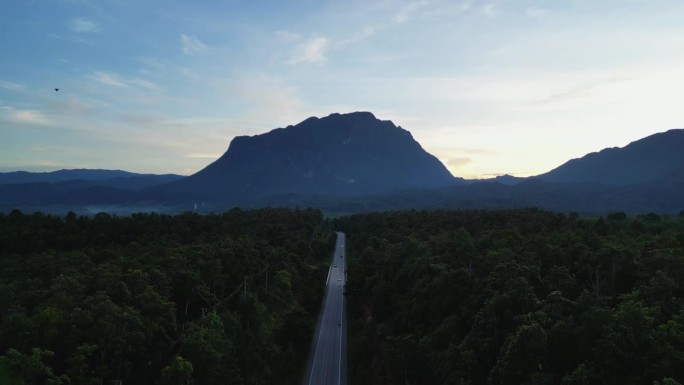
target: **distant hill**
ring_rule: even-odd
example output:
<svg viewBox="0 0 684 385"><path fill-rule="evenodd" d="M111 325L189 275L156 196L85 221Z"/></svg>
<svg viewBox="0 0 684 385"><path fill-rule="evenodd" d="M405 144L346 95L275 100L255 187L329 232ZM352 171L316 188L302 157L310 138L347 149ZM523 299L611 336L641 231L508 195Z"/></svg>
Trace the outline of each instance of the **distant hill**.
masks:
<svg viewBox="0 0 684 385"><path fill-rule="evenodd" d="M0 173L0 184L50 183L55 183L73 181L89 182L89 186L96 185L129 189L133 189L149 187L156 184L169 182L183 178L183 176L172 174L157 175L155 174L141 174L118 170L88 169L63 169L58 171L48 172L32 172L20 171Z"/></svg>
<svg viewBox="0 0 684 385"><path fill-rule="evenodd" d="M608 148L596 153L591 153L581 158L571 160L555 169L540 175L535 178L551 182L568 183L597 183L616 186L623 186L650 183L663 183L680 180L684 177L684 129L674 129L662 133L658 133L633 142L622 148Z"/></svg>
<svg viewBox="0 0 684 385"><path fill-rule="evenodd" d="M172 174L159 175L149 174L139 174L117 170L98 170L79 169L75 170L61 170L53 172L35 173L22 171L6 173L0 173L0 211L6 211L16 208L34 211L60 212L69 210L82 211L85 206L98 205L132 205L140 210L148 207L142 191L157 185L166 183L184 178L183 176Z"/></svg>
<svg viewBox="0 0 684 385"><path fill-rule="evenodd" d="M0 184L40 183L42 182L51 183L61 182L71 180L88 180L93 181L127 177L141 175L125 171L119 170L85 169L63 169L58 171L48 172L32 172L20 171L0 173Z"/></svg>
<svg viewBox="0 0 684 385"><path fill-rule="evenodd" d="M333 114L323 118L312 117L296 125L276 129L264 134L253 136L239 136L233 139L226 153L213 163L192 176L160 187L159 191L169 197L179 198L240 200L276 194L296 193L341 196L355 196L369 194L386 193L406 188L434 188L464 183L462 179L453 177L441 162L422 148L407 131L389 121L379 120L370 112L355 112L347 114Z"/></svg>
<svg viewBox="0 0 684 385"><path fill-rule="evenodd" d="M517 177L510 175L506 174L504 175L500 175L493 178L481 179L474 179L466 180L467 183L473 183L492 182L499 183L505 185L516 185L528 179L524 177Z"/></svg>

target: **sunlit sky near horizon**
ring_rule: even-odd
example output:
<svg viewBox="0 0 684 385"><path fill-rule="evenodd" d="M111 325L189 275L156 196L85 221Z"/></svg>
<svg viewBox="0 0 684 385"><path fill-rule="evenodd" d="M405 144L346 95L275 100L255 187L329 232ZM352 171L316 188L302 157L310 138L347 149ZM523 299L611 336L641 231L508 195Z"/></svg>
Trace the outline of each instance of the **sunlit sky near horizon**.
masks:
<svg viewBox="0 0 684 385"><path fill-rule="evenodd" d="M654 133L684 127L684 0L630 0L356 1L4 0L0 14L0 171L48 171L66 168L121 169L134 172L192 174L221 156L234 136L257 134L335 112L369 111L410 131L426 150L439 158L455 176L472 178L506 174L525 176L545 172L569 160L606 147L621 146Z"/></svg>

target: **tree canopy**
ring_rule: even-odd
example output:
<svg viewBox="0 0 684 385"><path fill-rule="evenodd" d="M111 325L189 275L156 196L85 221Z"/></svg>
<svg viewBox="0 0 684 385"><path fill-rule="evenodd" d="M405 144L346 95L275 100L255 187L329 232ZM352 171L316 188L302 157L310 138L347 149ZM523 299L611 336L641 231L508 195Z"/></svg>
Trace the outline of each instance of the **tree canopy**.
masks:
<svg viewBox="0 0 684 385"><path fill-rule="evenodd" d="M301 378L322 294L326 272L326 263L334 246L334 235L326 225L320 212L312 210L263 209L251 211L233 210L224 214L202 216L190 213L175 216L144 214L120 217L103 214L87 217L70 213L63 217L14 211L0 216L0 375L12 384L94 384L109 383L134 384L240 384L295 383Z"/></svg>
<svg viewBox="0 0 684 385"><path fill-rule="evenodd" d="M681 217L665 218L654 214L632 217L616 212L604 218L588 218L530 209L497 211L412 211L363 214L336 219L336 226L347 233L349 263L347 289L351 317L350 376L358 384L627 384L678 383L684 376L684 221Z"/></svg>

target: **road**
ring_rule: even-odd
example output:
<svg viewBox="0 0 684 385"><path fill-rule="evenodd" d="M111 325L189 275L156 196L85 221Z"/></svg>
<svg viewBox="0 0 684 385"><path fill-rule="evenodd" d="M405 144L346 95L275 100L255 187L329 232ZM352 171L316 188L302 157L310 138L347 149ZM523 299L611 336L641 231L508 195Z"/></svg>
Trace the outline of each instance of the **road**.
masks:
<svg viewBox="0 0 684 385"><path fill-rule="evenodd" d="M347 385L346 371L347 365L346 326L344 288L346 259L344 246L345 242L345 234L338 231L333 260L328 275L324 300L313 341L303 385Z"/></svg>

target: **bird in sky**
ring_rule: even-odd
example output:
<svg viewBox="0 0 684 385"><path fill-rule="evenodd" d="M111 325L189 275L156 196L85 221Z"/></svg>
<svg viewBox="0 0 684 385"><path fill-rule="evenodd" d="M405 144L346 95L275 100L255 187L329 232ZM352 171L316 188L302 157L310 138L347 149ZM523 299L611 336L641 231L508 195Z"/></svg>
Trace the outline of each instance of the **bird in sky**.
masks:
<svg viewBox="0 0 684 385"><path fill-rule="evenodd" d="M59 88L57 88L53 89L57 92L59 91Z"/></svg>

